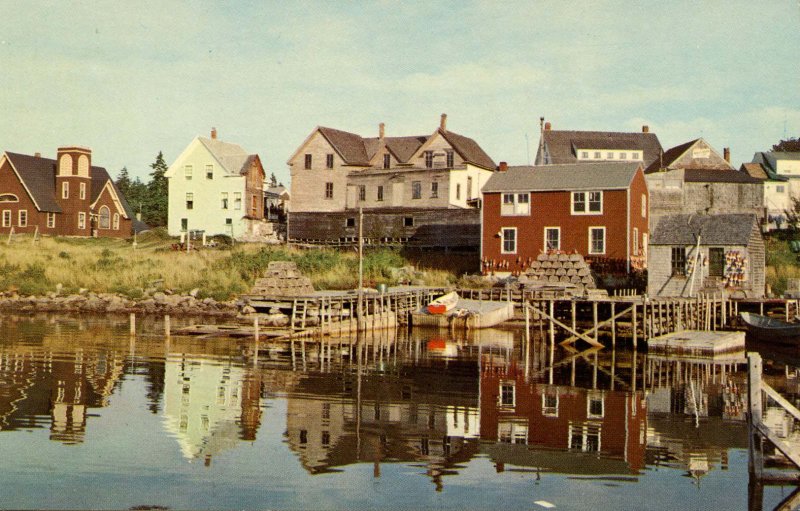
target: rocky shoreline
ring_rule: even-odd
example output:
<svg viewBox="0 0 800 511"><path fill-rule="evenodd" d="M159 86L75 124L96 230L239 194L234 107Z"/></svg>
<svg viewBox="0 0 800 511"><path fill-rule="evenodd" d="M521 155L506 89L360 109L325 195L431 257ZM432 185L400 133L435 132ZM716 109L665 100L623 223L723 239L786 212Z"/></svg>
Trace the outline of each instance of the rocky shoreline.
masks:
<svg viewBox="0 0 800 511"><path fill-rule="evenodd" d="M0 293L0 312L28 312L101 313L105 312L116 313L166 314L175 315L203 315L235 317L239 312L242 304L236 300L218 302L212 298L197 298L198 290L193 290L188 294L174 294L168 291L153 293L136 300L112 293L98 293L83 291L79 294L63 295L53 292L43 296L21 296L13 292Z"/></svg>

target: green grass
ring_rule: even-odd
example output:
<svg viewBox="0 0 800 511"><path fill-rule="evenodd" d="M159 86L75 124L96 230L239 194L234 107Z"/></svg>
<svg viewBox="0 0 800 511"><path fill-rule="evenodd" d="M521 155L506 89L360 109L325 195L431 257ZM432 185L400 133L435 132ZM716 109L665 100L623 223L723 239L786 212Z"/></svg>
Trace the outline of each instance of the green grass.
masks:
<svg viewBox="0 0 800 511"><path fill-rule="evenodd" d="M47 294L61 284L63 293L75 293L83 288L96 292L115 292L131 298L140 298L147 289L162 288L184 293L199 287L199 296L225 300L247 291L272 261L293 261L303 273L309 277L316 289L351 289L358 286L358 258L355 250L307 249L239 243L215 249L203 249L189 253L172 250L171 245L177 241L160 229L139 236L135 250L131 240L68 238L43 238L35 242L29 237L19 236L9 245L0 242L0 291L14 290L24 294ZM398 250L369 248L364 255L364 283L371 288L380 283L394 285L404 282L440 286L457 284L459 272L454 269L436 269L430 266L417 267L411 272L398 272L396 269L415 265ZM447 266L448 259L442 259L439 263Z"/></svg>
<svg viewBox="0 0 800 511"><path fill-rule="evenodd" d="M770 236L765 239L767 255L766 282L776 296L782 296L787 286L788 279L800 279L800 264L798 264L798 254L793 253L790 248L788 239L784 239L786 236Z"/></svg>

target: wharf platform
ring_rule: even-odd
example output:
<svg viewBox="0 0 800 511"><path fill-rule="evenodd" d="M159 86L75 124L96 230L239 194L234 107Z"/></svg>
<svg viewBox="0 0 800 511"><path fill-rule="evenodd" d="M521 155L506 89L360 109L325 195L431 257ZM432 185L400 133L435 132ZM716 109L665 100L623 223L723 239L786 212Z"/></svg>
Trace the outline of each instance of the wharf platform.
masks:
<svg viewBox="0 0 800 511"><path fill-rule="evenodd" d="M444 314L431 314L423 307L411 313L410 321L412 326L447 328L461 327L467 329L476 329L492 327L514 317L514 304L510 302L473 300L460 298L452 310Z"/></svg>
<svg viewBox="0 0 800 511"><path fill-rule="evenodd" d="M674 332L649 339L648 344L649 353L666 353L690 356L711 356L733 352L742 352L745 348L745 332L735 331L720 331L687 330Z"/></svg>

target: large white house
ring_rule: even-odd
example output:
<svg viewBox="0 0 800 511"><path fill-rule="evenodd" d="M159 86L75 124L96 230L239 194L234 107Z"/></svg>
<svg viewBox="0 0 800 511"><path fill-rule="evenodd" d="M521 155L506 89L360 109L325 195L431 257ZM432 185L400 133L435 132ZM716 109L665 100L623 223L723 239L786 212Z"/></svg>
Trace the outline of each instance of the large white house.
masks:
<svg viewBox="0 0 800 511"><path fill-rule="evenodd" d="M172 164L166 173L169 184L168 213L168 231L170 235L176 236L189 231L203 231L208 235L224 234L238 239L257 230L257 225L264 222L263 185L265 173L258 155L248 153L239 145L218 140L216 130L212 129L210 138L196 137Z"/></svg>

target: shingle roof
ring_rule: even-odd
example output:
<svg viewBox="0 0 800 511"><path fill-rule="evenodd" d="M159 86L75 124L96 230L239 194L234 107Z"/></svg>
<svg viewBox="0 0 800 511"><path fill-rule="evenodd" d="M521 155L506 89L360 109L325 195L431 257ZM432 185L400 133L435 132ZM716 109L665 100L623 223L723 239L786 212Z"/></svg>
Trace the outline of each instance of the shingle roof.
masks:
<svg viewBox="0 0 800 511"><path fill-rule="evenodd" d="M230 175L239 175L246 173L252 160L256 156L248 154L241 146L236 144L225 142L215 139L211 139L202 137L197 137L214 156L223 168L224 171Z"/></svg>
<svg viewBox="0 0 800 511"><path fill-rule="evenodd" d="M408 163L409 160L427 139L427 136L408 136L406 137L386 137L385 141L388 149L401 163Z"/></svg>
<svg viewBox="0 0 800 511"><path fill-rule="evenodd" d="M597 163L580 163L555 165L529 166L511 166L505 171L493 173L481 191L487 193L518 191L594 190L626 189L630 184L636 172L642 165L637 162L599 162Z"/></svg>
<svg viewBox="0 0 800 511"><path fill-rule="evenodd" d="M759 184L763 180L752 177L747 173L734 170L695 169L691 168L687 168L684 172L684 182L717 182L740 183L750 183Z"/></svg>
<svg viewBox="0 0 800 511"><path fill-rule="evenodd" d="M135 216L131 207L128 203L125 197L116 186L113 180L108 173L105 168L97 167L92 166L91 201L93 203L97 200L105 185L109 180L121 204L127 217L128 218L133 220Z"/></svg>
<svg viewBox="0 0 800 511"><path fill-rule="evenodd" d="M562 130L546 130L541 134L552 164L574 163L578 161L575 151L575 142L579 143L579 148L608 149L620 149L641 150L643 154L643 162L645 168L649 167L659 156L662 151L662 147L655 133L633 132L574 131Z"/></svg>
<svg viewBox="0 0 800 511"><path fill-rule="evenodd" d="M445 130L439 129L438 132L450 143L454 150L458 152L465 161L480 167L490 170L494 170L496 166L494 162L473 139Z"/></svg>
<svg viewBox="0 0 800 511"><path fill-rule="evenodd" d="M369 165L369 158L366 151L364 140L360 135L331 128L323 127L319 127L319 130L339 154L348 165L360 165L365 166Z"/></svg>
<svg viewBox="0 0 800 511"><path fill-rule="evenodd" d="M763 167L760 163L744 163L741 165L740 172L745 172L752 177L757 179L764 180L769 179L769 176Z"/></svg>
<svg viewBox="0 0 800 511"><path fill-rule="evenodd" d="M654 245L696 245L700 235L700 245L748 245L751 234L757 219L755 215L745 214L686 215L668 215L661 218L651 236L650 243Z"/></svg>
<svg viewBox="0 0 800 511"><path fill-rule="evenodd" d="M695 139L671 148L664 152L661 156L656 158L650 165L646 167L645 173L650 173L659 171L662 168L668 168L673 163L700 139Z"/></svg>
<svg viewBox="0 0 800 511"><path fill-rule="evenodd" d="M55 183L56 161L52 159L7 152L7 156L18 173L24 185L29 191L40 210L46 212L63 212L55 200Z"/></svg>

